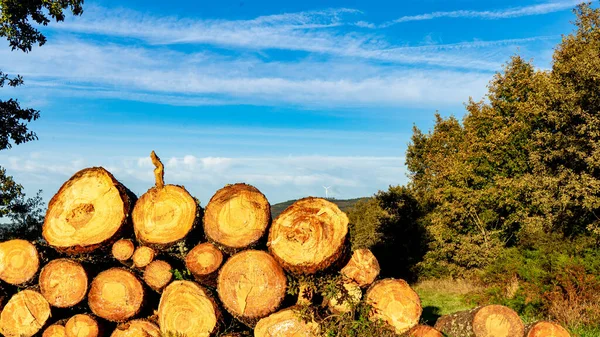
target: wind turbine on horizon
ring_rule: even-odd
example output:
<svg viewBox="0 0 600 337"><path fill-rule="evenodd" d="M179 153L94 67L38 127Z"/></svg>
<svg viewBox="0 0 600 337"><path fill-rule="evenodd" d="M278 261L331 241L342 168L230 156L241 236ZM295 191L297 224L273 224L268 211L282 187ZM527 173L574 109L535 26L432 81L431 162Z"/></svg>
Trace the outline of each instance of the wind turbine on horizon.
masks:
<svg viewBox="0 0 600 337"><path fill-rule="evenodd" d="M331 189L331 186L323 186L323 187L325 190L326 195L326 199L328 199L328 191L330 187Z"/></svg>

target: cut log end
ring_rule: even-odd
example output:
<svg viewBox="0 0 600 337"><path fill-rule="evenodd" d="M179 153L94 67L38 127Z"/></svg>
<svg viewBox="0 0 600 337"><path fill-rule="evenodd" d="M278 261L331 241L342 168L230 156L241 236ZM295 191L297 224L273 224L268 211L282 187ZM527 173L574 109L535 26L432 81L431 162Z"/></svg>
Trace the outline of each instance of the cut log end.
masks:
<svg viewBox="0 0 600 337"><path fill-rule="evenodd" d="M162 333L182 334L189 336L208 337L217 329L220 319L220 313L218 308L214 301L208 294L205 289L193 282L189 281L175 281L166 287L162 294L157 312L160 328Z"/></svg>
<svg viewBox="0 0 600 337"><path fill-rule="evenodd" d="M113 244L112 249L112 254L115 259L122 262L129 260L133 256L135 248L134 244L132 240L126 239L120 239Z"/></svg>
<svg viewBox="0 0 600 337"><path fill-rule="evenodd" d="M263 251L251 250L246 250L235 255L228 259L219 272L217 287L218 294L224 306L230 313L241 321L251 326L259 319L264 317L277 310L286 293L286 277L283 270L271 255Z"/></svg>
<svg viewBox="0 0 600 337"><path fill-rule="evenodd" d="M69 253L81 253L93 251L104 244L111 244L118 234L126 225L132 202L126 189L104 168L95 167L82 170L77 173L63 185L49 203L42 230L42 234L47 243L60 251L65 251Z"/></svg>
<svg viewBox="0 0 600 337"><path fill-rule="evenodd" d="M65 308L73 306L77 304L83 300L87 292L88 286L88 277L83 267L78 262L68 259L58 259L50 262L43 268L40 274L39 281L40 289L41 293L52 306L61 308Z"/></svg>
<svg viewBox="0 0 600 337"><path fill-rule="evenodd" d="M373 320L382 320L388 324L399 334L403 334L418 324L422 309L421 302L418 295L404 280L398 279L386 279L375 282L369 289L366 294L366 300L373 308L372 315L369 317Z"/></svg>
<svg viewBox="0 0 600 337"><path fill-rule="evenodd" d="M424 325L417 325L408 332L408 337L444 337L441 332L432 327Z"/></svg>
<svg viewBox="0 0 600 337"><path fill-rule="evenodd" d="M159 327L155 324L146 320L139 319L137 320L133 320L129 322L121 324L114 330L110 337L161 337L160 331Z"/></svg>
<svg viewBox="0 0 600 337"><path fill-rule="evenodd" d="M216 286L216 274L224 259L223 254L216 246L210 243L203 243L196 246L191 250L190 250L185 259L185 263L187 268L196 279L198 282L212 286Z"/></svg>
<svg viewBox="0 0 600 337"><path fill-rule="evenodd" d="M342 289L339 289L339 292L331 298L329 300L327 304L330 311L335 314L347 313L353 311L356 306L362 298L362 291L359 285L353 282L346 282L342 284Z"/></svg>
<svg viewBox="0 0 600 337"><path fill-rule="evenodd" d="M204 230L207 237L212 241L224 247L234 250L249 247L256 243L264 234L271 220L270 205L267 199L259 190L252 186L245 184L233 184L225 187L216 192L207 205L204 215Z"/></svg>
<svg viewBox="0 0 600 337"><path fill-rule="evenodd" d="M170 264L164 261L160 260L156 260L149 263L146 267L144 271L143 278L147 285L152 289L160 293L171 281L173 276L171 272L172 268Z"/></svg>
<svg viewBox="0 0 600 337"><path fill-rule="evenodd" d="M85 314L77 314L69 319L65 325L66 337L100 337L100 327L97 321L92 316Z"/></svg>
<svg viewBox="0 0 600 337"><path fill-rule="evenodd" d="M296 202L289 207L275 219L269 233L268 244L270 251L286 270L298 274L313 274L330 266L338 259L343 251L345 241L348 230L348 217L334 204L324 199L318 198L305 198Z"/></svg>
<svg viewBox="0 0 600 337"><path fill-rule="evenodd" d="M16 239L0 243L0 279L12 285L20 285L29 282L35 275L39 268L39 259L37 250L33 244L25 240Z"/></svg>
<svg viewBox="0 0 600 337"><path fill-rule="evenodd" d="M66 337L66 330L64 326L57 324L53 324L44 330L42 337Z"/></svg>
<svg viewBox="0 0 600 337"><path fill-rule="evenodd" d="M350 260L345 267L341 269L341 274L357 283L361 287L366 287L373 283L380 273L380 267L376 258L369 249L359 249L354 252Z"/></svg>
<svg viewBox="0 0 600 337"><path fill-rule="evenodd" d="M270 315L260 320L257 324L254 330L254 337L269 337L273 336L282 337L314 337L319 336L320 331L319 326L316 322L303 320L294 308L288 308Z"/></svg>
<svg viewBox="0 0 600 337"><path fill-rule="evenodd" d="M527 326L526 331L525 337L571 337L569 332L564 328L558 324L551 322L544 321L540 322L537 322Z"/></svg>
<svg viewBox="0 0 600 337"><path fill-rule="evenodd" d="M503 337L520 336L524 335L524 324L516 312L507 307L499 305L489 305L482 308L476 312L473 318L472 324L475 335L479 337Z"/></svg>
<svg viewBox="0 0 600 337"><path fill-rule="evenodd" d="M167 247L183 239L191 230L195 224L197 213L197 205L194 199L183 187L172 185L166 185L162 188L154 187L149 190L139 199L134 208L132 216L135 234L138 240L143 243L150 246Z"/></svg>
<svg viewBox="0 0 600 337"><path fill-rule="evenodd" d="M154 249L151 248L146 246L141 246L136 249L134 253L132 258L134 266L137 268L143 268L150 264L154 259L156 253L155 253Z"/></svg>
<svg viewBox="0 0 600 337"><path fill-rule="evenodd" d="M30 337L38 333L42 328L50 316L50 305L40 293L32 290L24 290L13 295L4 307L0 315L0 333L7 337Z"/></svg>
<svg viewBox="0 0 600 337"><path fill-rule="evenodd" d="M92 282L88 296L88 303L90 308L94 314L109 321L118 322L122 322L127 320L135 315L140 311L144 298L144 290L140 281L129 271L119 268L112 268L100 273Z"/></svg>

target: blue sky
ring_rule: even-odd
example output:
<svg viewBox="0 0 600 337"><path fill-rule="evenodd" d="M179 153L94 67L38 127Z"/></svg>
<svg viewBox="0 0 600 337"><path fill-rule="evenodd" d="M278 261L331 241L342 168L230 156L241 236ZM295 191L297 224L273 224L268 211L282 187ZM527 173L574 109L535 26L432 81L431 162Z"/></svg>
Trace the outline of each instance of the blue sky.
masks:
<svg viewBox="0 0 600 337"><path fill-rule="evenodd" d="M519 53L543 70L550 67L553 49L562 36L572 31L572 9L579 1L332 1L173 1L137 0L131 1L85 0L84 15L42 28L49 42L27 54L11 51L5 41L0 49L1 70L25 76L25 86L0 91L0 98L16 97L27 107L41 109L41 119L29 124L41 139L0 152L0 164L32 193L41 188L47 201L76 170L91 166L104 166L139 196L153 185L152 167L148 155L154 149L166 164L166 182L183 185L205 204L215 191L227 183L246 182L259 187L273 203L309 195L324 196L323 185L331 185L330 195L339 198L367 196L390 185L407 183L404 156L413 125L429 130L435 114L463 116L465 100L484 98L487 82L510 56Z"/></svg>

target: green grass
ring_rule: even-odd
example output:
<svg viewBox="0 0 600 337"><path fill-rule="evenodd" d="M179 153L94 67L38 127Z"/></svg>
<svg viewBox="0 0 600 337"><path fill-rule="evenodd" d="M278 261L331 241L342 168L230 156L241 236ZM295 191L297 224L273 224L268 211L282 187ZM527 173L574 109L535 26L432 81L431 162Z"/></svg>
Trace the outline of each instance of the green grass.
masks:
<svg viewBox="0 0 600 337"><path fill-rule="evenodd" d="M473 305L467 302L465 295L474 289L474 286L465 281L453 280L432 280L419 283L413 287L421 299L423 310L421 321L428 325L433 326L440 316L473 308Z"/></svg>
<svg viewBox="0 0 600 337"><path fill-rule="evenodd" d="M571 334L572 337L596 337L600 336L600 327L577 327L579 328L574 328L568 329Z"/></svg>

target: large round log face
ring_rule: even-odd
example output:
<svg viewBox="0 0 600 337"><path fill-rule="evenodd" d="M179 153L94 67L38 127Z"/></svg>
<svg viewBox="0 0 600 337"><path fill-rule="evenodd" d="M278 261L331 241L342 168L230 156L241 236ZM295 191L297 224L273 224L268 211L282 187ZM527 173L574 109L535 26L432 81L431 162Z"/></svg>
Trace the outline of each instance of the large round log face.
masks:
<svg viewBox="0 0 600 337"><path fill-rule="evenodd" d="M88 297L88 303L90 308L94 314L109 321L118 322L122 322L127 320L135 315L140 311L144 298L144 290L141 283L131 272L118 268L113 268L100 273L92 282Z"/></svg>
<svg viewBox="0 0 600 337"><path fill-rule="evenodd" d="M121 324L114 331L110 337L161 337L160 330L157 325L148 321L144 320L134 320L129 322Z"/></svg>
<svg viewBox="0 0 600 337"><path fill-rule="evenodd" d="M77 262L67 259L58 259L50 262L42 269L39 279L40 290L42 294L51 305L56 307L63 308L74 306L83 300L86 294L88 287L88 280L87 275L83 267Z"/></svg>
<svg viewBox="0 0 600 337"><path fill-rule="evenodd" d="M473 333L478 337L501 337L524 336L524 325L518 314L511 309L507 307L499 305L489 305L482 308L476 312L473 318L472 325Z"/></svg>
<svg viewBox="0 0 600 337"><path fill-rule="evenodd" d="M159 292L171 282L173 276L171 272L172 268L170 264L164 261L160 260L153 261L145 268L143 278L147 285L155 291Z"/></svg>
<svg viewBox="0 0 600 337"><path fill-rule="evenodd" d="M262 237L266 230L271 218L270 207L268 200L259 190L252 186L245 184L229 185L218 191L211 199L206 208L204 215L204 230L207 237L211 240L227 248L238 249L248 247L255 243Z"/></svg>
<svg viewBox="0 0 600 337"><path fill-rule="evenodd" d="M341 274L357 283L361 287L366 287L375 281L380 271L380 267L376 258L370 250L366 249L359 249L354 251L352 257L345 267L341 269Z"/></svg>
<svg viewBox="0 0 600 337"><path fill-rule="evenodd" d="M138 268L143 268L145 267L152 262L154 258L156 253L155 253L154 249L151 248L146 246L141 246L136 249L134 253L132 258L134 266Z"/></svg>
<svg viewBox="0 0 600 337"><path fill-rule="evenodd" d="M298 274L313 274L328 267L338 259L342 252L348 230L348 217L334 204L326 200L318 198L305 198L294 203L276 218L271 227L268 240L269 250L282 265L285 269Z"/></svg>
<svg viewBox="0 0 600 337"><path fill-rule="evenodd" d="M543 321L541 322L537 322L528 327L526 337L571 337L569 333L566 329L556 323Z"/></svg>
<svg viewBox="0 0 600 337"><path fill-rule="evenodd" d="M207 280L212 274L216 275L216 272L223 262L224 257L222 252L217 247L210 243L203 243L196 246L191 250L190 250L186 256L185 261L186 266L196 279L201 282L210 281L209 283L214 283L216 277L213 277L212 280Z"/></svg>
<svg viewBox="0 0 600 337"><path fill-rule="evenodd" d="M42 233L45 240L52 246L59 250L64 250L70 252L88 252L94 250L102 244L112 240L125 224L131 206L129 198L124 188L109 172L102 168L89 168L78 172L60 188L58 192L50 201L43 226Z"/></svg>
<svg viewBox="0 0 600 337"><path fill-rule="evenodd" d="M220 313L214 301L202 287L191 281L175 281L165 288L162 294L157 312L159 321L159 325L162 333L182 334L187 336L208 337L214 332L218 325L220 318Z"/></svg>
<svg viewBox="0 0 600 337"><path fill-rule="evenodd" d="M265 252L254 250L246 250L233 256L224 264L219 273L217 285L218 294L225 308L233 315L241 320L256 319L262 318L277 310L285 295L287 286L286 277L282 269L272 256Z"/></svg>
<svg viewBox="0 0 600 337"><path fill-rule="evenodd" d="M66 337L100 337L100 328L97 321L93 318L86 314L79 314L70 318L65 325Z"/></svg>
<svg viewBox="0 0 600 337"><path fill-rule="evenodd" d="M12 285L19 285L29 282L35 275L39 268L39 259L37 250L33 244L25 240L16 239L0 243L0 279Z"/></svg>
<svg viewBox="0 0 600 337"><path fill-rule="evenodd" d="M418 324L422 311L421 302L418 296L404 280L396 279L385 279L374 283L368 290L366 296L367 303L371 305L373 309L370 319L377 320L381 319L391 326L399 334L403 334Z"/></svg>
<svg viewBox="0 0 600 337"><path fill-rule="evenodd" d="M12 296L5 306L0 314L0 333L7 337L29 337L35 335L43 327L50 316L50 306L43 296L38 292L31 290L24 290Z"/></svg>
<svg viewBox="0 0 600 337"><path fill-rule="evenodd" d="M254 334L255 337L270 337L274 336L281 337L315 337L319 335L319 325L313 321L305 321L295 312L293 308L282 310L260 320L255 327Z"/></svg>
<svg viewBox="0 0 600 337"><path fill-rule="evenodd" d="M131 240L127 239L120 239L113 244L112 249L112 253L113 257L119 261L127 261L133 256L135 248L134 244Z"/></svg>

